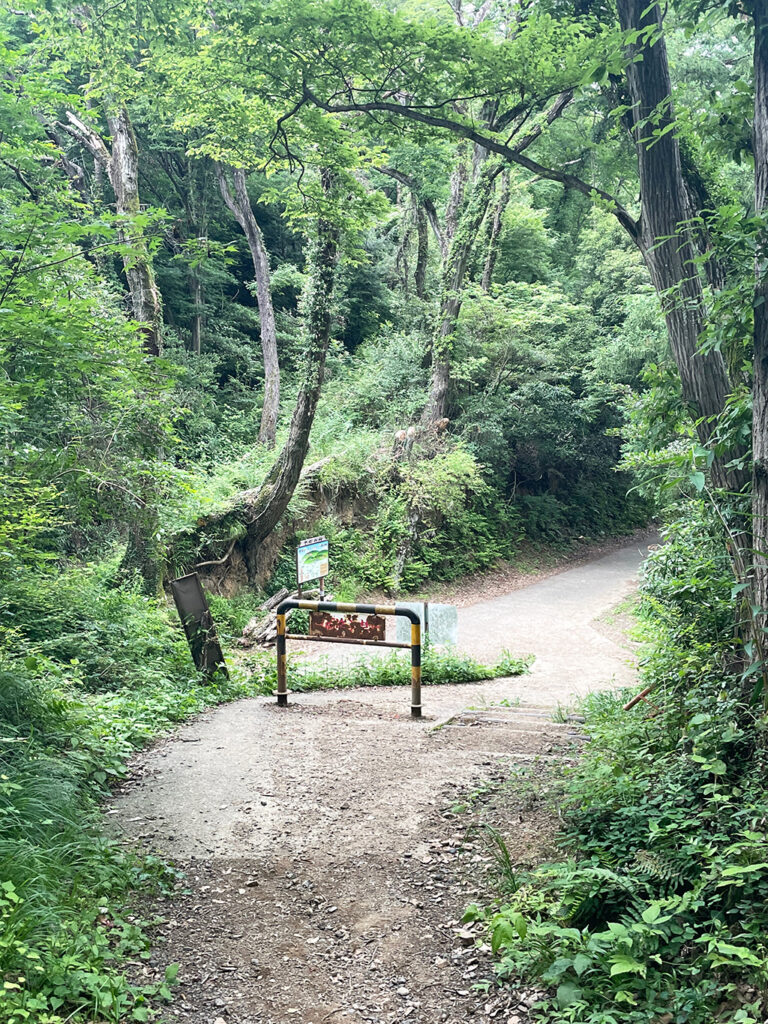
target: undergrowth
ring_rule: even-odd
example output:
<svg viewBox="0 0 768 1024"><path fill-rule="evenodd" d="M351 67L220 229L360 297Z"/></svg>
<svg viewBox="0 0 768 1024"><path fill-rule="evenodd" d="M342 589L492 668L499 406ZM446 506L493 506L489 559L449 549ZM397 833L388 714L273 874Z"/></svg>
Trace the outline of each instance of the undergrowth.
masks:
<svg viewBox="0 0 768 1024"><path fill-rule="evenodd" d="M247 657L247 672L241 666L207 681L196 675L177 617L164 603L144 596L139 587L120 582L116 559L95 565L72 565L54 577L43 571L21 570L0 586L0 932L0 1019L8 1024L73 1024L83 1020L112 1024L153 1019L163 1001L170 999L176 968L171 964L165 974L135 985L125 976L125 960L139 962L150 955L146 924L136 912L136 895L172 891L182 883L170 866L154 856L141 856L105 832L99 803L125 775L129 756L167 729L210 706L242 697L271 694L276 686L275 652L262 652ZM294 691L362 685L399 685L410 681L409 662L397 657L354 661L340 669L292 658L289 681ZM425 683L461 682L524 671L528 662L506 656L494 667L426 647L422 675ZM215 614L225 643L253 613L253 599L215 600Z"/></svg>
<svg viewBox="0 0 768 1024"><path fill-rule="evenodd" d="M713 1024L717 1022L762 1023L768 1008L768 819L766 717L761 700L756 704L750 682L733 673L731 586L723 541L703 505L685 508L670 531L666 546L650 558L641 589L641 624L646 640L642 682L656 685L649 704L641 703L628 713L621 710L628 694L593 694L583 705L590 740L578 765L567 774L561 800L563 859L541 866L523 878L512 896L502 896L488 914L499 979L514 982L522 978L546 986L550 994L538 1007L538 1020L590 1024Z"/></svg>
<svg viewBox="0 0 768 1024"><path fill-rule="evenodd" d="M357 657L341 665L333 665L323 658L306 662L295 656L288 659L289 689L302 692L320 689L341 689L354 687L411 685L410 656L393 650L388 656L371 658ZM514 657L507 651L495 664L485 664L450 649L438 649L424 644L422 659L422 684L427 685L466 683L483 680L518 675L527 671L532 660L527 657ZM262 692L272 692L271 677L268 673L268 688ZM275 657L269 656L270 667Z"/></svg>

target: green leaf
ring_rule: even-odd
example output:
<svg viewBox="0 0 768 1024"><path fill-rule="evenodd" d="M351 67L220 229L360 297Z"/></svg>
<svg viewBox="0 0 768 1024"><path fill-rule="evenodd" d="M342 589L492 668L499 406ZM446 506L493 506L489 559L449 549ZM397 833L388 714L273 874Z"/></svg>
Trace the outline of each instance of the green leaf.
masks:
<svg viewBox="0 0 768 1024"><path fill-rule="evenodd" d="M738 963L747 964L753 966L762 966L764 961L746 946L738 946L724 942L718 941L715 945L716 954L712 958L713 964L724 963Z"/></svg>
<svg viewBox="0 0 768 1024"><path fill-rule="evenodd" d="M614 976L625 973L639 974L645 978L646 972L646 966L631 956L622 954L618 954L611 958L611 965L610 975Z"/></svg>
<svg viewBox="0 0 768 1024"><path fill-rule="evenodd" d="M689 475L689 480L691 484L697 492L701 492L703 490L705 483L705 477L704 473L700 471L697 471Z"/></svg>
<svg viewBox="0 0 768 1024"><path fill-rule="evenodd" d="M641 916L643 921L648 924L652 924L657 921L661 913L660 906L657 901L646 907Z"/></svg>
<svg viewBox="0 0 768 1024"><path fill-rule="evenodd" d="M724 868L720 876L725 877L735 877L757 872L765 871L768 867L768 862L759 862L761 863L741 866L731 866Z"/></svg>
<svg viewBox="0 0 768 1024"><path fill-rule="evenodd" d="M579 977L592 966L592 959L587 955L583 953L578 953L574 958L573 963L573 967L576 973Z"/></svg>
<svg viewBox="0 0 768 1024"><path fill-rule="evenodd" d="M493 954L498 952L500 948L514 944L516 940L516 934L508 920L502 920L494 928L492 933L491 944Z"/></svg>
<svg viewBox="0 0 768 1024"><path fill-rule="evenodd" d="M564 1009L574 1003L581 998L582 990L575 982L569 981L558 986L556 994L557 1003L560 1009Z"/></svg>

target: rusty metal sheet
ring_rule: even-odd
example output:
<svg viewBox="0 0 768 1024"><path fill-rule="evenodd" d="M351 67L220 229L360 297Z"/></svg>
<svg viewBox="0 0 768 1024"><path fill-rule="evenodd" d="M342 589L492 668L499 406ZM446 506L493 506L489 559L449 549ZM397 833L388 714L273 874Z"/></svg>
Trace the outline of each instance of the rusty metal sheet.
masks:
<svg viewBox="0 0 768 1024"><path fill-rule="evenodd" d="M360 616L356 614L345 616L327 612L310 612L310 636L319 636L343 639L352 639L374 641L385 641L385 617L374 614Z"/></svg>

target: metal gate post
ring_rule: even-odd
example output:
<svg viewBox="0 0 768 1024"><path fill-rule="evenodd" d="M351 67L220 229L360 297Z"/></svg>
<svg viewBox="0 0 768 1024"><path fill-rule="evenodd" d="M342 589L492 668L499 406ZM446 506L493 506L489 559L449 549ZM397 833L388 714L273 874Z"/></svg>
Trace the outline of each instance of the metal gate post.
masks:
<svg viewBox="0 0 768 1024"><path fill-rule="evenodd" d="M306 641L321 640L333 643L333 638L286 634L286 613L292 609L349 613L403 616L411 621L411 644L403 643L342 639L336 642L391 647L411 647L411 717L422 718L421 691L421 620L419 614L411 608L400 604L382 606L334 602L288 599L281 602L277 608L277 704L285 707L288 703L288 694L286 680L286 638Z"/></svg>
<svg viewBox="0 0 768 1024"><path fill-rule="evenodd" d="M421 705L421 626L418 620L411 622L411 716L420 719L422 710Z"/></svg>
<svg viewBox="0 0 768 1024"><path fill-rule="evenodd" d="M276 640L277 662L277 700L278 706L287 706L288 702L288 695L286 679L286 614L278 609L277 618L277 635Z"/></svg>

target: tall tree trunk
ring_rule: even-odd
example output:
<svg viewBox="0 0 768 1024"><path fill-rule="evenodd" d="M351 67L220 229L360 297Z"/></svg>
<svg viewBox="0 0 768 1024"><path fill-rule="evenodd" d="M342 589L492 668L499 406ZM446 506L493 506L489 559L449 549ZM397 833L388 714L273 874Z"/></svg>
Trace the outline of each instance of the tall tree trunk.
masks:
<svg viewBox="0 0 768 1024"><path fill-rule="evenodd" d="M508 169L502 173L502 186L499 200L494 209L493 217L489 220L488 238L485 262L481 282L481 286L484 292L489 292L495 266L498 255L503 215L510 198L510 175Z"/></svg>
<svg viewBox="0 0 768 1024"><path fill-rule="evenodd" d="M658 4L647 5L646 0L617 0L622 30L639 33L639 40L628 47L627 78L633 108L632 113L639 171L642 214L636 239L664 308L670 346L681 377L683 396L697 422L698 435L703 444L710 442L717 417L722 413L731 387L721 352L701 353L698 342L704 323L704 295L695 260L696 252L687 224L688 210L678 142L673 126L675 121L667 54ZM711 470L717 487L738 489L744 481L738 471L727 468L728 455L716 455Z"/></svg>
<svg viewBox="0 0 768 1024"><path fill-rule="evenodd" d="M400 211L399 228L400 239L395 256L395 267L400 276L400 280L405 297L409 297L409 270L408 255L412 233L412 225L410 214L414 205L412 196L408 207L404 202L402 185L398 181L397 190L397 206Z"/></svg>
<svg viewBox="0 0 768 1024"><path fill-rule="evenodd" d="M457 230L460 213L464 200L466 187L468 179L468 171L466 159L466 147L463 143L458 146L458 158L450 179L449 199L446 210L444 235L447 247Z"/></svg>
<svg viewBox="0 0 768 1024"><path fill-rule="evenodd" d="M432 374L430 395L422 417L422 423L431 424L445 417L448 408L454 336L462 301L462 288L475 241L489 204L495 179L501 171L503 166L500 162L486 163L480 171L470 193L468 200L452 234L447 256L443 264L441 302L437 328L432 348Z"/></svg>
<svg viewBox="0 0 768 1024"><path fill-rule="evenodd" d="M144 349L149 356L159 356L162 351L162 303L147 242L133 220L141 211L138 183L139 163L138 146L127 109L121 106L117 111L107 112L107 123L111 136L111 151L96 130L82 122L73 112L67 111L67 131L93 154L96 170L107 173L115 198L116 211L119 218L117 230L119 239L128 248L122 259L131 301L133 317L141 326L144 337ZM140 504L129 521L126 549L121 567L124 572L140 574L145 591L153 594L161 590L163 554L159 538L159 520L157 511L154 479L148 475L140 491Z"/></svg>
<svg viewBox="0 0 768 1024"><path fill-rule="evenodd" d="M116 199L118 213L133 218L141 212L138 184L139 160L137 141L126 108L122 106L116 114L106 116L112 139L111 157L107 169ZM146 242L141 236L132 243L132 251L124 261L124 267L131 297L134 319L146 325L146 350L153 355L160 355L162 348L162 304ZM129 226L128 232L134 233L133 227Z"/></svg>
<svg viewBox="0 0 768 1024"><path fill-rule="evenodd" d="M97 131L85 124L71 112L67 112L70 133L93 154L97 166L107 172L115 197L117 214L121 218L135 218L141 211L138 185L139 159L137 142L126 107L121 107L115 112L107 114L107 123L112 139L111 152ZM118 221L118 238L130 248L122 259L131 301L133 318L142 325L145 339L144 344L147 353L156 356L162 352L162 301L157 287L150 253L144 236L133 222Z"/></svg>
<svg viewBox="0 0 768 1024"><path fill-rule="evenodd" d="M261 344L264 365L265 389L259 436L259 442L274 447L280 399L280 377L275 320L271 295L269 262L261 231L256 221L247 191L245 171L238 168L232 169L234 196L230 190L225 168L217 163L216 171L221 193L226 204L239 223L247 239L253 263L259 313Z"/></svg>
<svg viewBox="0 0 768 1024"><path fill-rule="evenodd" d="M753 397L753 567L753 602L758 608L757 630L762 634L768 614L768 233L764 221L758 241L755 265ZM755 162L755 210L758 215L768 214L768 0L756 0L754 7L754 74L755 82L753 147Z"/></svg>
<svg viewBox="0 0 768 1024"><path fill-rule="evenodd" d="M195 355L201 355L202 343L202 336L204 324L203 303L203 286L197 267L190 267L188 275L190 296L193 307L192 332L192 349Z"/></svg>
<svg viewBox="0 0 768 1024"><path fill-rule="evenodd" d="M427 214L423 206L414 194L413 201L417 232L417 255L415 269L415 287L417 296L420 300L425 298L427 265L428 257L428 227Z"/></svg>
<svg viewBox="0 0 768 1024"><path fill-rule="evenodd" d="M304 332L306 343L303 382L294 407L287 439L260 488L240 493L228 508L207 517L200 524L201 531L210 536L217 526L226 526L230 538L233 520L244 527L249 577L254 580L258 574L260 546L275 527L286 510L299 480L309 447L310 434L321 390L331 334L333 293L340 233L337 225L321 217L317 225L317 236L310 255L310 279L304 302ZM329 194L333 188L333 174L324 170L320 176L324 193Z"/></svg>

